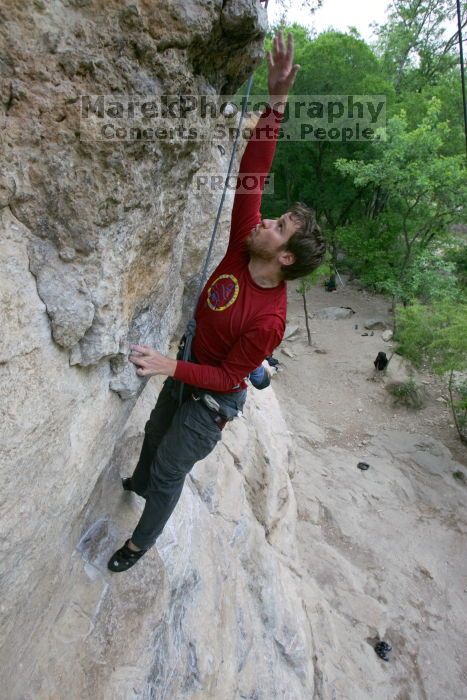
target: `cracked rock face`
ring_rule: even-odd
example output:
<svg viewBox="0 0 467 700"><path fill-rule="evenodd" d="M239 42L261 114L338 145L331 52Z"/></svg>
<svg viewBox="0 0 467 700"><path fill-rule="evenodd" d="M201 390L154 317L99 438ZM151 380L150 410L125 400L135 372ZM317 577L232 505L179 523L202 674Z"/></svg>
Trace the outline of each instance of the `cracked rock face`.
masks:
<svg viewBox="0 0 467 700"><path fill-rule="evenodd" d="M197 464L188 477L179 503L156 546L125 574L113 575L105 568L109 555L133 527L143 507L142 499L121 489L120 478L137 459L143 437L141 429L162 382L151 380L127 423L107 471L103 473L84 512L77 535L78 545L68 564L69 572L59 593L50 601L46 624L41 626L40 652L28 666L20 688L25 699L57 697L82 698L155 698L162 700L241 698L314 698L314 680L310 633L303 605L295 533L297 508L288 472L292 469L290 437L271 388L249 395L245 416L226 427L219 447L205 460Z"/></svg>
<svg viewBox="0 0 467 700"><path fill-rule="evenodd" d="M185 140L121 141L85 141L80 111L81 95L171 95L224 94L234 91L257 64L266 27L265 12L255 0L236 2L142 2L137 3L68 1L51 5L40 0L30 5L11 2L0 9L0 81L2 130L0 184L0 209L6 207L27 230L29 266L50 321L53 341L69 351L70 364L88 368L106 359L112 369L111 388L126 397L136 395L138 379L122 371L120 380L112 375L122 368L116 357L126 353L129 342L140 342L164 349L177 324L184 280L180 276L182 262L184 277L193 277L200 258L184 256L185 239L194 228L202 246L206 241L214 212L207 201L202 209L192 184L195 173L220 161L215 143ZM187 222L192 205L199 216ZM220 200L220 192L206 197Z"/></svg>
<svg viewBox="0 0 467 700"><path fill-rule="evenodd" d="M134 594L139 616L125 618L125 582L112 584L112 600L105 598L109 583L82 539L88 525L100 534L94 546L111 547L122 533L110 525L116 491L106 492L89 522L89 505L109 474L109 459L115 449L125 449L120 437L142 385L127 357L129 343L145 343L165 352L182 318L188 317L221 192L199 192L192 187L196 173L226 172L230 154L211 141L91 142L81 139L80 95L213 94L234 92L260 60L266 17L257 0L185 2L75 0L22 2L10 0L0 6L0 298L3 318L0 345L0 458L3 469L1 508L4 595L0 633L5 642L0 661L3 668L15 669L19 659L28 659L29 677L10 673L7 697L43 698L63 693L66 669L90 668L77 697L127 697L125 682L147 684L147 669L153 669L152 688L168 681L171 659L158 659L167 636L176 639L176 612L186 590L196 589L210 615L225 580L231 581L231 599L239 601L255 574L255 546L265 547L262 580L240 613L223 597L224 615L239 631L229 677L234 688L238 658L251 678L262 656L262 624L274 620L267 648L281 659L282 687L288 686L288 667L297 685L307 676L306 663L294 650L294 632L300 612L279 611L285 584L267 555L272 542L282 557L289 540L287 479L282 478L267 499L255 502L263 493L251 461L243 490L252 520L239 521L221 541L213 528L205 551L203 523L210 521L209 508L219 496L211 481L192 485L189 531L197 538L193 552L182 528L179 550L168 542L168 575L178 577L190 556L208 566L212 555L225 563L212 584L217 598L203 592L203 569L194 563L192 577L165 600L156 594L163 578L160 566ZM210 659L186 636L192 687L207 681L210 665L220 661L223 639L220 631ZM225 249L232 196L228 192L211 268ZM254 633L247 628L255 600L264 600L263 620ZM237 580L238 554L228 551L229 541L246 543L242 578ZM139 639L140 658L124 663L128 636ZM162 646L142 651L146 631L157 629ZM112 652L122 649L113 675L101 675L102 665L112 666ZM227 480L223 486L228 523L234 509ZM80 662L92 637L95 666ZM158 629L166 600L173 603L171 615ZM40 672L39 660L49 656L49 677ZM266 683L274 655L261 670ZM85 587L75 600L71 592L80 581ZM191 629L200 622L192 609ZM244 686L254 691L253 679Z"/></svg>

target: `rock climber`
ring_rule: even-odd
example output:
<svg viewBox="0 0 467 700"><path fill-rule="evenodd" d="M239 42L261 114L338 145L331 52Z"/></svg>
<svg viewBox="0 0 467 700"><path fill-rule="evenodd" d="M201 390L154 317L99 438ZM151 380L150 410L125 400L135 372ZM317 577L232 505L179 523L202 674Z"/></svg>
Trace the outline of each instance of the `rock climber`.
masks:
<svg viewBox="0 0 467 700"><path fill-rule="evenodd" d="M197 325L190 361L169 358L146 345L132 345L129 360L136 365L138 376L163 375L167 377L145 427L145 434L139 460L132 476L122 480L124 489L135 492L146 499L144 510L132 536L109 559L108 568L115 573L128 570L154 545L179 500L185 478L196 462L206 457L220 440L225 423L240 414L246 399L246 379L281 342L285 328L287 294L286 281L304 276L320 265L324 256L325 244L313 211L299 202L277 219L262 218L260 214L262 192L246 193L237 190L233 205L229 243L226 254L207 282L200 296L195 313ZM293 64L293 37L289 34L286 45L279 31L273 39L272 51L267 54L270 106L264 110L249 140L241 161L239 174L246 173L268 174L273 160L279 128L284 112L289 92L300 66ZM178 392L184 383L181 404Z"/></svg>

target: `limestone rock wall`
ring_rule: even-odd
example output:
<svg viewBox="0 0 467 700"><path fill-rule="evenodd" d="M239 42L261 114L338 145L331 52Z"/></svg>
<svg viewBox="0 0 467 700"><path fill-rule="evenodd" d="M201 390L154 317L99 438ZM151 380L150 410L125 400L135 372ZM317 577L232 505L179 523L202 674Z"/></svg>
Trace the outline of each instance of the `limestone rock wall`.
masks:
<svg viewBox="0 0 467 700"><path fill-rule="evenodd" d="M223 440L207 459L197 464L187 478L179 503L156 546L131 571L117 577L106 570L108 556L135 525L143 506L143 500L121 490L120 477L137 458L143 437L142 429L162 381L151 379L127 423L107 469L102 474L75 531L77 546L70 559L61 587L44 614L41 638L33 669L29 664L21 686L23 700L40 700L47 698L98 699L156 698L160 700L254 698L265 700L277 697L295 700L313 696L314 685L310 633L301 595L302 584L296 549L296 504L289 473L293 466L290 438L272 389L250 393L245 416L226 428Z"/></svg>
<svg viewBox="0 0 467 700"><path fill-rule="evenodd" d="M106 574L104 558L136 519L139 505L120 502L118 470L127 473L139 450L143 425L156 394L149 385L139 400L147 415L133 410L142 385L126 358L130 342L147 343L165 352L182 316L187 316L221 192L207 192L201 197L192 186L194 174L227 169L229 154L215 143L181 142L90 143L80 139L79 100L81 94L209 94L233 92L258 62L267 19L257 0L125 1L121 0L7 0L0 5L0 293L2 331L0 340L1 554L1 667L7 670L2 691L10 698L219 697L217 684L225 684L226 697L270 697L276 680L286 697L296 697L311 684L300 604L292 571L294 507L285 464L270 470L261 458L267 444L256 440L255 426L265 420L265 407L258 406L250 427L239 425L216 456L193 475L177 516L161 547L146 563L127 578L118 580ZM228 198L214 257L218 259L225 244L230 205ZM259 473L249 449L262 466Z"/></svg>
<svg viewBox="0 0 467 700"><path fill-rule="evenodd" d="M2 105L2 156L0 178L1 203L30 234L27 246L29 269L36 279L37 292L46 309L54 343L67 350L71 366L89 367L103 360L120 376L129 341L138 340L164 347L172 330L182 294L180 271L186 231L184 227L193 175L212 158L213 144L187 140L171 140L124 142L89 142L81 139L80 95L146 95L212 94L233 90L258 61L265 14L254 0L239 2L144 2L133 4L76 0L51 3L37 2L8 4L1 10L3 27L1 75ZM137 389L134 377L125 375L112 383L112 388L130 394ZM208 235L200 221L201 239Z"/></svg>

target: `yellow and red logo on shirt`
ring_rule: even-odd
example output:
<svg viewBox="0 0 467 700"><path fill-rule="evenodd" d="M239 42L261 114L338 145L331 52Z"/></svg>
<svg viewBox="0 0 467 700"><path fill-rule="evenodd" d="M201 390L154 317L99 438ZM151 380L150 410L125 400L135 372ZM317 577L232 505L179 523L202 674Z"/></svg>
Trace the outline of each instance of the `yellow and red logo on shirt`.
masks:
<svg viewBox="0 0 467 700"><path fill-rule="evenodd" d="M240 289L238 280L233 274L223 274L216 278L208 290L207 295L207 303L210 308L215 311L223 311L235 303Z"/></svg>

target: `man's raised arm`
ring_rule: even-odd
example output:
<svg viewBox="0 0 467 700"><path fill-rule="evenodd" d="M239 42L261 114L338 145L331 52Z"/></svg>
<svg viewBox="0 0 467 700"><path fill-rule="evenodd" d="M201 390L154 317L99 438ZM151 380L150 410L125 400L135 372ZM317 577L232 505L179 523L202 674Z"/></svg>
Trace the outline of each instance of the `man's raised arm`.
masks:
<svg viewBox="0 0 467 700"><path fill-rule="evenodd" d="M232 212L229 250L233 247L241 244L261 218L260 209L265 180L270 170L274 156L280 126L288 97L288 93L300 66L293 64L293 36L289 33L286 48L283 40L282 33L278 32L273 40L272 52L268 52L268 86L271 106L263 112L249 140L241 160L239 171L240 186L236 193ZM245 189L253 184L245 177L250 174L255 176L255 186L251 194Z"/></svg>

